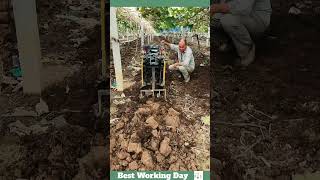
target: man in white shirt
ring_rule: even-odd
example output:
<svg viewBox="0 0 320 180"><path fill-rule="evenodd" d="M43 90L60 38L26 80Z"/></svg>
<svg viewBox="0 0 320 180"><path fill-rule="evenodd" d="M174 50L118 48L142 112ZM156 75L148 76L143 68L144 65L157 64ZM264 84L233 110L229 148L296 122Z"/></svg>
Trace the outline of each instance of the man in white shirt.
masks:
<svg viewBox="0 0 320 180"><path fill-rule="evenodd" d="M195 67L195 65L194 58L192 50L189 46L186 45L186 41L183 39L181 39L179 43L179 45L172 44L167 42L163 40L161 42L170 47L170 49L176 51L178 54L178 62L175 63L169 66L169 70L179 70L182 74L186 83L190 81L190 74L194 71Z"/></svg>
<svg viewBox="0 0 320 180"><path fill-rule="evenodd" d="M222 34L226 33L231 39L240 57L240 65L247 66L254 61L255 57L255 47L254 40L260 37L265 31L268 27L270 23L270 19L272 11L271 4L270 0L221 0L217 3L213 3L211 7L211 13L213 16L213 23L212 25L213 37L215 44L219 41L226 41ZM227 47L224 42L219 49L221 50ZM224 31L221 34L220 30Z"/></svg>

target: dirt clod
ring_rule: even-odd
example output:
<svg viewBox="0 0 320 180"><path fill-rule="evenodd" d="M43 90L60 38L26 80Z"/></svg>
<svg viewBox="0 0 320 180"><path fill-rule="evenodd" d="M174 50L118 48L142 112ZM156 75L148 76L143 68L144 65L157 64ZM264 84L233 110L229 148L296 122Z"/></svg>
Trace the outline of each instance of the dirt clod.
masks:
<svg viewBox="0 0 320 180"><path fill-rule="evenodd" d="M121 160L125 159L130 155L128 153L124 151L119 151L121 152L117 153L117 157Z"/></svg>
<svg viewBox="0 0 320 180"><path fill-rule="evenodd" d="M134 142L138 141L139 137L135 131L130 137L130 141Z"/></svg>
<svg viewBox="0 0 320 180"><path fill-rule="evenodd" d="M122 143L120 145L121 149L127 149L128 147L128 141L126 140L122 140L124 141L119 141ZM129 151L128 150L128 152L129 152Z"/></svg>
<svg viewBox="0 0 320 180"><path fill-rule="evenodd" d="M124 122L120 121L116 126L116 130L122 129L124 126L125 125Z"/></svg>
<svg viewBox="0 0 320 180"><path fill-rule="evenodd" d="M169 168L177 170L193 170L191 169L205 170L208 166L202 165L202 159L209 159L205 156L199 156L197 154L208 154L208 150L204 153L201 150L209 148L209 128L204 126L199 122L191 124L191 120L196 121L196 118L207 115L209 110L208 107L203 108L202 104L209 103L209 92L208 85L209 67L198 67L204 57L199 57L196 52L197 66L198 69L193 76L190 86L186 87L177 79L168 72L168 77L167 96L170 100L165 102L160 98L156 100L144 99L139 99L134 97L139 97L139 91L140 83L136 83L129 89L125 92L127 97L132 97L132 102L121 106L114 104L121 112L126 112L110 118L120 118L122 122L124 118L129 118L122 130L117 132L115 128L111 128L111 135L117 140L115 144L120 144L124 141L128 141L130 147L126 149L132 159L128 166L135 161L139 165L132 168L140 170L169 170ZM129 169L119 166L120 159L115 156L121 149L115 148L115 152L111 154L111 158L115 159L112 163L112 169L119 170L125 170ZM122 52L124 59L129 59L123 63L127 66L135 63L135 59L129 58L135 53L129 48ZM131 77L125 77L129 82L133 81L140 82L140 74L132 79L130 69L125 73ZM142 153L135 153L131 143L136 143L141 145ZM185 157L194 157L197 155L200 160L191 165L190 161L195 161L195 159L191 158L186 162ZM151 159L153 165L148 164L145 159ZM191 147L196 147L200 149L198 153ZM205 133L205 136L197 136L197 133ZM203 48L199 51L208 51L208 48ZM201 93L197 89L204 89ZM184 145L185 141L190 144ZM127 150L131 148L132 153Z"/></svg>
<svg viewBox="0 0 320 180"><path fill-rule="evenodd" d="M151 168L151 170L154 166L152 157L149 152L150 151L143 151L141 158L141 162L148 168Z"/></svg>
<svg viewBox="0 0 320 180"><path fill-rule="evenodd" d="M173 116L178 116L181 114L179 112L172 108L169 108L168 113L168 115Z"/></svg>
<svg viewBox="0 0 320 180"><path fill-rule="evenodd" d="M148 115L152 112L151 111L149 108L139 108L137 112L136 110L136 114L147 116Z"/></svg>
<svg viewBox="0 0 320 180"><path fill-rule="evenodd" d="M169 170L174 171L179 171L180 167L180 165L178 161L177 163L171 164L169 168Z"/></svg>
<svg viewBox="0 0 320 180"><path fill-rule="evenodd" d="M156 161L160 163L164 161L165 157L159 153L157 153L156 158L158 160Z"/></svg>
<svg viewBox="0 0 320 180"><path fill-rule="evenodd" d="M136 161L132 161L134 162L129 163L128 169L131 170L135 170L139 169L139 166L137 162Z"/></svg>
<svg viewBox="0 0 320 180"><path fill-rule="evenodd" d="M142 151L141 144L139 143L132 143L131 141L128 145L127 151L130 152L134 152L138 154Z"/></svg>
<svg viewBox="0 0 320 180"><path fill-rule="evenodd" d="M172 108L170 108L167 113L167 114L164 119L167 126L170 126L174 128L172 129L175 129L180 126L180 120L179 115L181 114Z"/></svg>
<svg viewBox="0 0 320 180"><path fill-rule="evenodd" d="M166 137L165 137L163 141L161 142L159 152L160 150L160 153L166 157L171 153L172 149L172 147L171 149L169 142L170 144L170 139Z"/></svg>
<svg viewBox="0 0 320 180"><path fill-rule="evenodd" d="M151 105L150 103L150 108L153 113L157 114L158 113L160 108L160 104L158 103L152 103Z"/></svg>
<svg viewBox="0 0 320 180"><path fill-rule="evenodd" d="M127 167L128 166L128 162L124 160L120 161L119 160L119 164L124 167Z"/></svg>
<svg viewBox="0 0 320 180"><path fill-rule="evenodd" d="M154 118L152 115L151 117L149 117L146 121L148 127L149 125L152 129L156 129L158 127L158 123Z"/></svg>
<svg viewBox="0 0 320 180"><path fill-rule="evenodd" d="M133 160L131 156L128 156L126 159L127 162L131 163Z"/></svg>
<svg viewBox="0 0 320 180"><path fill-rule="evenodd" d="M152 134L154 137L158 137L158 131L156 130L152 130Z"/></svg>
<svg viewBox="0 0 320 180"><path fill-rule="evenodd" d="M172 154L169 159L168 163L173 164L178 160L178 157L177 156Z"/></svg>
<svg viewBox="0 0 320 180"><path fill-rule="evenodd" d="M159 148L159 140L155 138L152 138L150 145L152 150L155 151L157 151Z"/></svg>
<svg viewBox="0 0 320 180"><path fill-rule="evenodd" d="M166 123L166 125L172 127L174 129L175 129L180 126L180 120L178 116L173 116L168 114L164 119Z"/></svg>

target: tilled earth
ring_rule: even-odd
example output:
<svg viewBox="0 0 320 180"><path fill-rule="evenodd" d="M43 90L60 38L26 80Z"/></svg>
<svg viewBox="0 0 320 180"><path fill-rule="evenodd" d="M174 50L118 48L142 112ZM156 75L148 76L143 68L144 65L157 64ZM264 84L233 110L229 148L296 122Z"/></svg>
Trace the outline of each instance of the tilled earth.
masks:
<svg viewBox="0 0 320 180"><path fill-rule="evenodd" d="M39 16L40 36L42 47L42 62L48 64L80 64L78 71L69 77L46 88L42 94L42 98L49 107L49 111L42 114L37 114L35 106L39 101L39 97L23 95L21 91L12 94L8 88L0 97L1 111L1 130L0 147L1 151L0 160L1 165L0 172L0 179L15 179L19 178L38 179L97 179L106 177L107 151L107 134L105 121L108 117L97 118L97 97L99 73L98 69L99 49L99 26L98 11L99 4L95 1L79 0L81 1L37 1Z"/></svg>
<svg viewBox="0 0 320 180"><path fill-rule="evenodd" d="M194 147L196 142L194 142L192 136L194 136L194 129L190 127L182 117L180 113L174 109L163 103L148 101L135 112L133 117L127 117L127 115L123 115L111 128L110 155L112 156L111 161L112 169L117 170L156 170L197 170L197 167L195 163L196 156L192 147Z"/></svg>
<svg viewBox="0 0 320 180"><path fill-rule="evenodd" d="M135 49L139 42L132 42L131 45L123 45L121 49L121 54L124 60L123 64L125 68L124 73L124 78L125 82L133 82L131 86L124 91L125 97L119 99L115 98L111 106L110 152L111 166L112 170L209 170L209 133L210 135L209 126L201 123L201 117L209 115L209 67L208 65L199 67L205 60L208 64L209 54L203 55L196 53L196 70L193 74L190 82L187 85L172 72L168 72L166 82L168 102L161 98L152 101L147 98L139 99L140 79L141 76L139 71L141 54ZM200 50L207 53L207 49L203 48ZM155 39L155 43L159 43L159 39ZM170 52L171 57L176 56Z"/></svg>
<svg viewBox="0 0 320 180"><path fill-rule="evenodd" d="M216 53L214 62L212 65L211 114L213 121L211 141L211 147L212 166L215 173L225 180L244 179L289 179L297 177L293 174L311 174L319 170L319 138L320 134L319 117L319 104L320 100L319 87L319 65L318 56L320 39L317 24L316 17L304 16L297 17L284 14L288 12L275 10L271 22L271 26L266 35L257 45L258 49L256 61L245 70L236 69L226 65L235 55Z"/></svg>

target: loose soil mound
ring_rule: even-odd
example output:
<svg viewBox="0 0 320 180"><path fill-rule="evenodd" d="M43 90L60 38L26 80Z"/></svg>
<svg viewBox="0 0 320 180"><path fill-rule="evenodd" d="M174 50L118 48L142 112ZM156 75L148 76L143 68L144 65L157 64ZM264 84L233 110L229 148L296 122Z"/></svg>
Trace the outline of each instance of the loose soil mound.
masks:
<svg viewBox="0 0 320 180"><path fill-rule="evenodd" d="M113 170L194 170L198 170L195 161L196 156L192 148L195 144L194 140L195 136L192 126L188 126L188 124L181 114L181 113L163 103L160 103L148 101L147 103L140 106L138 110L134 112L134 116L131 119L125 112L122 116L111 128L111 139L110 143L111 157L111 166Z"/></svg>

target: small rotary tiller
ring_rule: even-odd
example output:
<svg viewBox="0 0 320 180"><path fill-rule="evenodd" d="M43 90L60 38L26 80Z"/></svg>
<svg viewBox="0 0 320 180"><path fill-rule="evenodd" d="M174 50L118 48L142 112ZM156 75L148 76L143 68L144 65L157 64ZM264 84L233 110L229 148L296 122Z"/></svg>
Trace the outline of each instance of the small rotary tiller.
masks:
<svg viewBox="0 0 320 180"><path fill-rule="evenodd" d="M157 45L147 45L145 46L144 47L144 57L141 64L141 70L142 86L140 92L140 98L144 98L142 97L147 96L153 95L151 96L154 97L160 98L163 94L166 101L165 77L166 69L166 63L163 56L162 55L163 49L161 46Z"/></svg>

